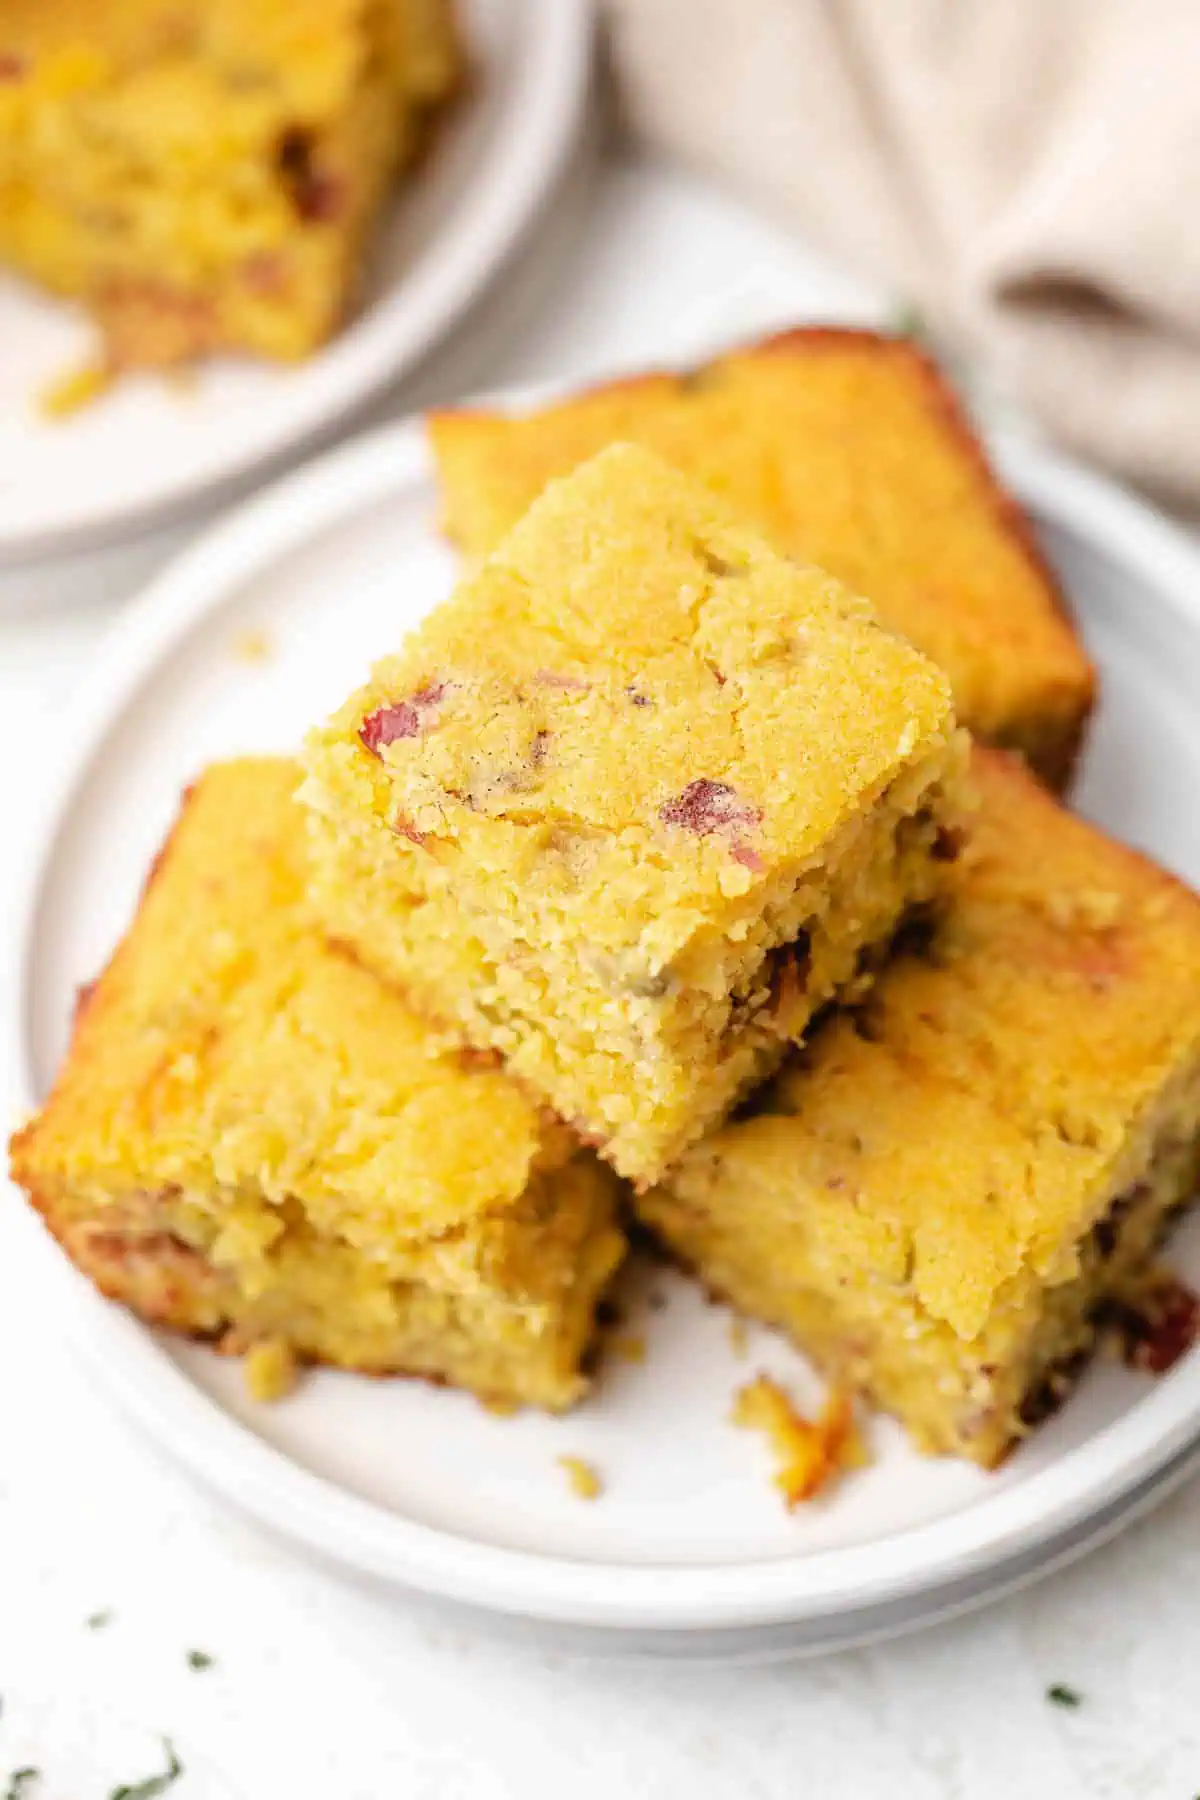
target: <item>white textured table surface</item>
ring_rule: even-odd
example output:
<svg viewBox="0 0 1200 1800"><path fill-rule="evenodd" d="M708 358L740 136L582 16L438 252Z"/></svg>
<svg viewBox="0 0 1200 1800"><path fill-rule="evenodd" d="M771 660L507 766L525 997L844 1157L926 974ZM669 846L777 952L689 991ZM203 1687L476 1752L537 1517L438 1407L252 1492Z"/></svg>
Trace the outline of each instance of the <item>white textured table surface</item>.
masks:
<svg viewBox="0 0 1200 1800"><path fill-rule="evenodd" d="M28 1763L44 1771L24 1800L96 1800L162 1766L161 1736L171 1736L186 1770L178 1800L230 1795L263 1800L455 1800L541 1796L894 1795L919 1800L967 1796L1189 1800L1200 1791L1200 1486L1193 1484L1109 1548L1019 1598L916 1638L818 1663L726 1670L587 1662L355 1587L267 1540L191 1489L93 1393L42 1300L48 1265L35 1228L15 1204L0 1208L0 1795L11 1770ZM813 313L879 315L879 302L759 223L673 175L612 163L581 189L529 262L389 411L479 385L590 372ZM3 803L0 880L36 804L36 765L70 735L71 694L120 599L191 532L183 530L72 566L0 575L0 761ZM1076 1711L1049 1705L1045 1688L1066 1681L1084 1697ZM216 1658L204 1672L186 1664L193 1647ZM13 970L0 963L0 1002L7 1004ZM89 1630L88 1615L112 1610L109 1624Z"/></svg>

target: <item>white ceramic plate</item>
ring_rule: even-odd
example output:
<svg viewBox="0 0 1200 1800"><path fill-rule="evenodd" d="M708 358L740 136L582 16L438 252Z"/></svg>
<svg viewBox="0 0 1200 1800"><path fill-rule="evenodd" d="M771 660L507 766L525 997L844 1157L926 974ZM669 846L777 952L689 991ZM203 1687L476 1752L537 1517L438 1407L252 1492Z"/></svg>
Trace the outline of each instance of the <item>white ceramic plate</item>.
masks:
<svg viewBox="0 0 1200 1800"><path fill-rule="evenodd" d="M282 368L249 359L214 359L184 389L152 376L127 379L100 402L63 421L41 419L36 402L40 390L89 353L89 327L75 312L0 273L0 563L59 553L143 527L243 482L253 470L336 426L348 413L412 366L454 324L499 266L552 191L575 144L587 96L592 0L459 0L473 67L469 91L437 137L433 153L391 209L374 252L367 292L354 318L325 351L298 367Z"/></svg>
<svg viewBox="0 0 1200 1800"><path fill-rule="evenodd" d="M811 1397L815 1386L799 1358L763 1331L740 1360L729 1343L728 1318L676 1275L634 1272L627 1328L647 1336L646 1363L609 1366L594 1398L567 1420L493 1418L466 1397L406 1382L374 1383L323 1372L274 1409L248 1403L236 1368L203 1350L162 1339L98 1300L72 1276L65 1306L102 1378L167 1451L270 1526L379 1580L653 1649L820 1647L968 1604L1082 1545L1166 1479L1200 1433L1200 1353L1155 1384L1112 1367L1094 1370L1070 1404L997 1474L915 1456L890 1422L874 1425L875 1462L826 1501L788 1516L777 1499L759 1441L727 1423L734 1386L765 1366ZM181 787L214 755L292 745L451 584L453 560L434 535L432 482L420 426L407 424L359 442L292 477L209 532L124 619L91 691L64 720L62 785L43 810L17 942L24 962L17 1049L33 1097L44 1093L63 1046L75 985L95 972L130 913L146 866L174 813ZM1004 471L1033 513L1072 596L1106 683L1080 796L1087 812L1200 881L1200 723L1200 565L1172 529L1109 486L1044 455L1000 446ZM606 1495L592 1506L571 1497L555 1458L566 1452L590 1457L605 1475ZM236 660L236 639L249 629L267 634L272 658L252 667ZM1200 1277L1200 1232L1180 1240L1179 1261ZM667 1295L666 1310L649 1311L647 1288Z"/></svg>

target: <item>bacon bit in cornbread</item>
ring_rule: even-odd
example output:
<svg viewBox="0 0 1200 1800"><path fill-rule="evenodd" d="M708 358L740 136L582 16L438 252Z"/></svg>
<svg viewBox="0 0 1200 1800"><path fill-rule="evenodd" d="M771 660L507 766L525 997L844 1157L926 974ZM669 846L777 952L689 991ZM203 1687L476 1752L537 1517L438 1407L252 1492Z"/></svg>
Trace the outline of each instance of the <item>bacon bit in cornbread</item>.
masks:
<svg viewBox="0 0 1200 1800"><path fill-rule="evenodd" d="M286 1397L296 1386L297 1366L291 1347L283 1339L273 1338L254 1344L246 1354L243 1367L247 1389L254 1400L265 1403L276 1401Z"/></svg>
<svg viewBox="0 0 1200 1800"><path fill-rule="evenodd" d="M409 699L381 706L365 717L359 731L359 737L367 749L377 756L384 746L398 740L418 736L426 726L428 715L434 711L447 692L447 683L434 682L413 694Z"/></svg>
<svg viewBox="0 0 1200 1800"><path fill-rule="evenodd" d="M70 371L50 383L39 396L39 410L44 417L51 420L60 420L71 416L91 404L108 390L114 381L116 372L111 365L103 363L87 363Z"/></svg>
<svg viewBox="0 0 1200 1800"><path fill-rule="evenodd" d="M282 135L277 152L278 167L298 216L307 223L326 223L338 218L346 199L346 183L340 175L320 166L318 158L318 145L311 130L300 124L288 128Z"/></svg>
<svg viewBox="0 0 1200 1800"><path fill-rule="evenodd" d="M417 829L410 819L405 815L398 813L392 821L392 828L395 834L407 840L418 847L423 848L427 845L427 834Z"/></svg>
<svg viewBox="0 0 1200 1800"><path fill-rule="evenodd" d="M748 869L755 873L761 872L765 866L762 857L751 847L742 843L736 843L731 851L735 860Z"/></svg>
<svg viewBox="0 0 1200 1800"><path fill-rule="evenodd" d="M638 1334L619 1334L610 1339L610 1347L613 1354L622 1361L637 1364L644 1362L646 1354L646 1339Z"/></svg>
<svg viewBox="0 0 1200 1800"><path fill-rule="evenodd" d="M1128 1309L1123 1332L1125 1357L1129 1366L1153 1374L1162 1374L1171 1369L1200 1337L1200 1299L1182 1283L1173 1277L1159 1282L1137 1307Z"/></svg>
<svg viewBox="0 0 1200 1800"><path fill-rule="evenodd" d="M0 55L0 81L14 82L23 78L30 66L27 58L11 51L2 51Z"/></svg>
<svg viewBox="0 0 1200 1800"><path fill-rule="evenodd" d="M251 291L263 297L275 297L285 292L289 283L290 269L287 260L280 251L272 249L258 249L246 256L241 266L242 278Z"/></svg>
<svg viewBox="0 0 1200 1800"><path fill-rule="evenodd" d="M213 296L180 289L164 278L131 276L114 278L97 291L91 304L104 339L107 359L116 372L134 368L153 368L163 371L188 363L216 347L219 337Z"/></svg>
<svg viewBox="0 0 1200 1800"><path fill-rule="evenodd" d="M815 1422L798 1412L785 1390L769 1376L761 1374L738 1391L731 1417L735 1425L761 1431L768 1437L778 1462L775 1479L789 1510L812 1498L832 1484L845 1469L864 1465L868 1457L855 1422L852 1398L846 1390L834 1389Z"/></svg>
<svg viewBox="0 0 1200 1800"><path fill-rule="evenodd" d="M965 833L955 828L943 826L937 830L930 851L934 860L946 863L957 862L966 841Z"/></svg>
<svg viewBox="0 0 1200 1800"><path fill-rule="evenodd" d="M273 653L273 645L269 636L264 630L249 629L238 633L233 642L233 654L239 662L249 665L257 665L268 661Z"/></svg>
<svg viewBox="0 0 1200 1800"><path fill-rule="evenodd" d="M728 784L705 778L692 781L678 796L662 805L659 815L664 824L675 825L702 836L724 831L736 835L759 824L762 816L759 809L740 798Z"/></svg>
<svg viewBox="0 0 1200 1800"><path fill-rule="evenodd" d="M603 1482L594 1465L582 1458L571 1455L562 1455L557 1458L559 1466L565 1471L572 1493L578 1498L589 1501L597 1499L603 1493Z"/></svg>

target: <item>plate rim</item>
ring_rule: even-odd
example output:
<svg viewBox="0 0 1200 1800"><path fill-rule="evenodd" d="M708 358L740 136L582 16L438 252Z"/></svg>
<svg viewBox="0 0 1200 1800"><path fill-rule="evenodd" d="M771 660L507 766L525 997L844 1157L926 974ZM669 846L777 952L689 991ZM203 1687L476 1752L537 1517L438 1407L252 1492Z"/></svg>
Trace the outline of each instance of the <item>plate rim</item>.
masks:
<svg viewBox="0 0 1200 1800"><path fill-rule="evenodd" d="M272 1530L361 1573L486 1610L553 1623L625 1631L709 1631L815 1622L844 1611L936 1592L1014 1554L1032 1552L1123 1497L1166 1465L1200 1434L1200 1354L1162 1378L1126 1413L1014 1488L888 1537L808 1554L723 1564L626 1563L552 1556L474 1541L389 1511L296 1463L239 1422L192 1382L147 1328L100 1299L78 1275L64 1267L82 1294L88 1359L120 1405L177 1463ZM206 613L223 605L236 587L323 529L429 477L429 453L420 414L360 436L276 482L205 530L120 617L72 706L71 744L49 771L16 891L13 940L17 974L7 1026L21 1105L35 1105L29 1043L33 934L45 873L68 822L71 797L89 770L100 742L159 661ZM1052 452L999 432L986 439L1004 480L1033 512L1075 533L1123 566L1137 566L1157 600L1200 636L1200 554L1177 527L1123 489ZM570 388L562 383L479 395L469 403L513 408Z"/></svg>
<svg viewBox="0 0 1200 1800"><path fill-rule="evenodd" d="M51 558L109 545L186 518L200 508L236 496L257 470L274 475L285 460L319 444L379 393L411 371L458 325L550 199L573 152L587 108L596 25L595 0L522 0L522 51L495 136L504 154L483 159L474 173L468 205L418 282L415 309L406 270L376 316L352 317L317 360L298 366L310 378L305 389L259 430L226 445L220 465L161 477L152 495L127 494L115 505L79 499L66 518L28 530L0 523L0 570L18 569Z"/></svg>

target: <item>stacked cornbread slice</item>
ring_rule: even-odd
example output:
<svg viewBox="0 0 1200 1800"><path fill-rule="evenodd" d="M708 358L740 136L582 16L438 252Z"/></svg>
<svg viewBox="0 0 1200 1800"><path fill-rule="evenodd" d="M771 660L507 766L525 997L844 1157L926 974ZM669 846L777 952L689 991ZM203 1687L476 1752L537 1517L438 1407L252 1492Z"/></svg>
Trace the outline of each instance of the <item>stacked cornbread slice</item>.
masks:
<svg viewBox="0 0 1200 1800"><path fill-rule="evenodd" d="M126 939L81 1007L69 1053L43 1113L13 1140L13 1168L59 1242L100 1288L156 1323L213 1340L229 1351L279 1344L296 1358L375 1372L413 1373L466 1386L492 1401L566 1407L583 1391L580 1363L591 1338L595 1303L625 1248L615 1217L616 1179L496 1068L435 1041L407 1005L316 929L307 911L303 816L294 799L298 767L284 758L239 760L210 769L187 798Z"/></svg>
<svg viewBox="0 0 1200 1800"><path fill-rule="evenodd" d="M1180 1299L1153 1259L1167 1228L1200 1181L1200 902L1179 883L1063 810L1014 759L977 749L972 770L981 805L968 842L950 873L946 906L900 944L861 1005L834 1014L737 1118L693 1148L662 1186L640 1201L642 1217L713 1290L785 1330L821 1365L900 1417L923 1450L956 1452L991 1466L1047 1412L1104 1328L1132 1317L1152 1328Z"/></svg>
<svg viewBox="0 0 1200 1800"><path fill-rule="evenodd" d="M546 491L496 551L309 743L304 797L314 811L314 899L331 929L366 961L480 1048L490 1048L634 1182L646 1187L779 1061L819 1008L862 984L867 964L912 909L935 897L957 838L962 750L945 677L830 576L782 557L715 498L643 449L615 445Z"/></svg>

